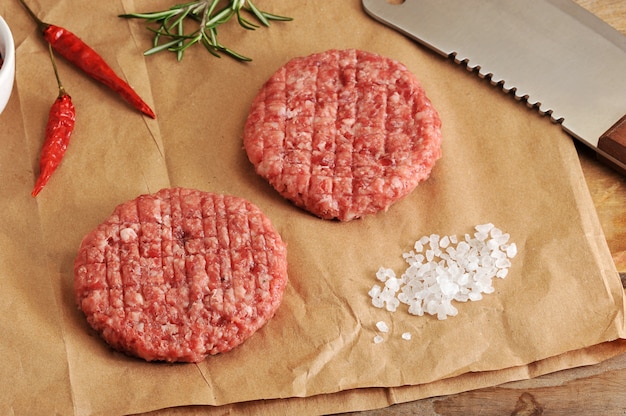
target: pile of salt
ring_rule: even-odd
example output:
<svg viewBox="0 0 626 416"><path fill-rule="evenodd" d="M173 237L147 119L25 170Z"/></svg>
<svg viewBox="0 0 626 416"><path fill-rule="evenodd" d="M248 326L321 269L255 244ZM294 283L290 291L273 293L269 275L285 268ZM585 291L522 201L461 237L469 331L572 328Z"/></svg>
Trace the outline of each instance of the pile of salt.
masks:
<svg viewBox="0 0 626 416"><path fill-rule="evenodd" d="M375 284L368 293L374 306L393 312L402 304L408 305L409 314L421 316L425 313L436 316L441 320L457 315L458 311L451 301L465 302L469 300L474 301L482 299L482 295L494 292L492 284L493 278L506 278L512 259L517 253L517 245L508 242L510 236L489 223L476 226L473 236L466 234L462 241L455 236L440 236L436 234L425 236L415 242L413 250L402 255L409 266L399 279L392 269L381 267L376 274L377 279L384 283L384 287Z"/></svg>

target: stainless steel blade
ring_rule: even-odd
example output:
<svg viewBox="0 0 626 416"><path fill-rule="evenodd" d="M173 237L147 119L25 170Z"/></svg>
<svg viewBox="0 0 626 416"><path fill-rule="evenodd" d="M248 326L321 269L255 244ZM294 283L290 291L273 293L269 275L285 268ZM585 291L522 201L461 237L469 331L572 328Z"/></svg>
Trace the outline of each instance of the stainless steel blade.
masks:
<svg viewBox="0 0 626 416"><path fill-rule="evenodd" d="M570 0L406 0L400 4L393 4L388 0L362 0L365 11L374 18L388 25L445 56L452 56L456 61L476 70L480 76L487 77L495 84L538 107L539 111L562 123L565 130L598 151L598 139L626 114L626 37ZM612 155L604 155L625 169L624 161L615 159Z"/></svg>

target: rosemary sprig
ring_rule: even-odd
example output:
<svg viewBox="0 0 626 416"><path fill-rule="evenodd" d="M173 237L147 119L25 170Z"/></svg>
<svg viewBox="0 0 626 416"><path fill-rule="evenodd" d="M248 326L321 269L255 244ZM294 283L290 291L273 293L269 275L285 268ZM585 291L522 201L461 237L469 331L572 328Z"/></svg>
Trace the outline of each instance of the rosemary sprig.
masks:
<svg viewBox="0 0 626 416"><path fill-rule="evenodd" d="M234 51L219 42L217 28L235 17L240 26L247 30L254 30L262 25L268 27L270 26L270 21L291 21L291 18L262 11L255 6L251 0L230 0L226 2L219 0L197 0L176 5L166 10L144 13L134 13L118 15L123 18L136 18L143 19L149 24L148 29L154 33L153 46L145 51L144 55L151 55L163 51L169 51L175 53L180 62L183 58L185 50L191 46L198 43L203 45L210 53L217 57L223 53L239 61L251 61L252 59ZM197 28L189 33L185 33L185 23L188 19L195 22ZM249 19L254 18L254 22Z"/></svg>

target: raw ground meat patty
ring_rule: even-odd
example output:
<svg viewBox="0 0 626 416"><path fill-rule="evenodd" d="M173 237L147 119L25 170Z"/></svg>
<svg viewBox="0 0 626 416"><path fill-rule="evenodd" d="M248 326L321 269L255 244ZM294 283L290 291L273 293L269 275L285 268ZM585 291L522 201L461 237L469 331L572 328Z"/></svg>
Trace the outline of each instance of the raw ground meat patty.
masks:
<svg viewBox="0 0 626 416"><path fill-rule="evenodd" d="M180 188L162 190L155 194L144 195L116 207L111 216L83 239L74 266L74 279L76 299L91 326L115 349L146 360L196 362L203 360L206 356L228 351L240 344L272 318L281 302L287 281L286 247L266 216L255 206L244 199Z"/></svg>
<svg viewBox="0 0 626 416"><path fill-rule="evenodd" d="M258 174L266 179L284 197L321 218L346 221L387 209L395 202L409 193L422 181L428 177L435 162L441 155L440 119L415 76L400 62L372 53L358 50L332 50L293 59L276 71L262 87L254 99L244 129L244 147Z"/></svg>

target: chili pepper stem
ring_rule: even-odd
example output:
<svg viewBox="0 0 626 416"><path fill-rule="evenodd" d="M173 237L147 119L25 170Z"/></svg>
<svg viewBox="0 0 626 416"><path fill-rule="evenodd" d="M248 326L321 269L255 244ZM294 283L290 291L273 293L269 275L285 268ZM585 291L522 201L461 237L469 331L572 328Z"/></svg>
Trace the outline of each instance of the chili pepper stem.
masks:
<svg viewBox="0 0 626 416"><path fill-rule="evenodd" d="M39 29L39 30L43 31L50 26L49 24L44 22L39 18L36 15L29 7L25 2L24 0L19 0L19 1L23 6L31 17L36 23Z"/></svg>
<svg viewBox="0 0 626 416"><path fill-rule="evenodd" d="M63 96L68 94L65 90L64 86L63 86L59 76L55 58L52 47L49 43L48 45L49 53L55 77L56 78L59 92L59 97Z"/></svg>

